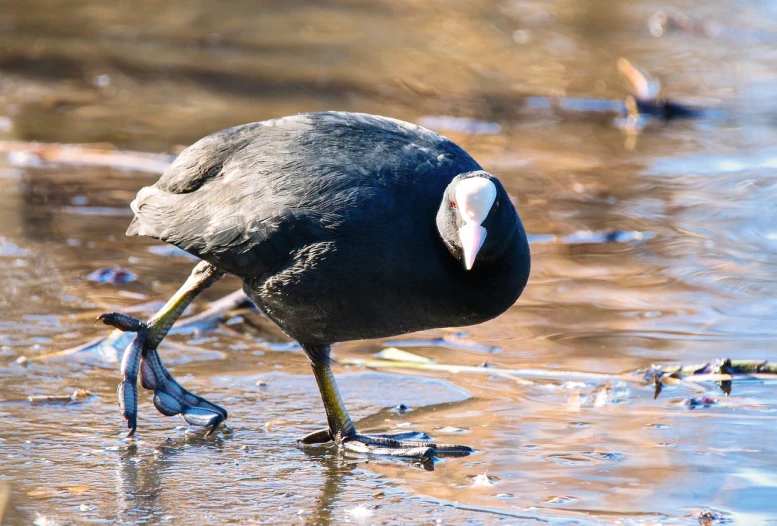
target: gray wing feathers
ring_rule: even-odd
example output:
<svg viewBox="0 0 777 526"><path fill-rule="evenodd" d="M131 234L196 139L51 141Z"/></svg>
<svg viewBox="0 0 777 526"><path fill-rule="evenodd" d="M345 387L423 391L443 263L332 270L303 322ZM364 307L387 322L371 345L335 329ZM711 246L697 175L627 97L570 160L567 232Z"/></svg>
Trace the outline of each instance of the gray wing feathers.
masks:
<svg viewBox="0 0 777 526"><path fill-rule="evenodd" d="M233 194L224 199L209 192L198 192L187 194L172 194L151 186L141 190L132 205L136 215L127 233L153 237L175 245L184 250L229 272L242 277L255 277L284 263L292 252L315 240L327 237L327 218L299 209L289 209L276 214L264 213L254 207L243 207ZM230 193L222 191L218 193L222 196Z"/></svg>
<svg viewBox="0 0 777 526"><path fill-rule="evenodd" d="M183 152L154 186L141 189L131 206L135 214L126 235L141 235L153 237L170 243L229 272L242 276L257 276L284 262L292 251L321 235L326 218L317 218L315 213L289 207L279 191L283 186L283 152L272 149L279 131L286 136L299 130L299 125L287 126L282 130L275 129L271 120L219 131L202 139ZM264 128L271 129L277 133L262 133ZM298 221L289 221L291 214Z"/></svg>
<svg viewBox="0 0 777 526"><path fill-rule="evenodd" d="M185 150L154 186L141 189L131 206L136 215L127 231L127 235L145 235L171 243L196 256L240 277L255 277L286 263L291 255L312 243L327 241L348 231L361 231L363 237L372 229L380 232L373 219L384 215L371 213L382 209L388 217L402 208L388 206L399 197L407 207L415 197L403 189L419 179L428 183L414 188L441 190L458 173L480 168L459 146L436 134L406 123L367 115L334 113L306 114L245 125L220 131L202 139Z"/></svg>

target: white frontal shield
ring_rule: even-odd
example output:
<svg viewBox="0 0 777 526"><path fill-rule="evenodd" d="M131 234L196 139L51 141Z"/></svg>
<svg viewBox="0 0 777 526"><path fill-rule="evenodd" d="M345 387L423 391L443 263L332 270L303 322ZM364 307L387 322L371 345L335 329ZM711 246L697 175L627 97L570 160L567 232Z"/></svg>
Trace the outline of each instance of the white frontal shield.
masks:
<svg viewBox="0 0 777 526"><path fill-rule="evenodd" d="M469 271L474 264L477 255L485 240L487 233L486 229L481 226L495 202L498 191L492 181L482 177L472 177L461 181L455 188L455 199L459 213L465 223L459 230L459 236L463 252L465 268Z"/></svg>

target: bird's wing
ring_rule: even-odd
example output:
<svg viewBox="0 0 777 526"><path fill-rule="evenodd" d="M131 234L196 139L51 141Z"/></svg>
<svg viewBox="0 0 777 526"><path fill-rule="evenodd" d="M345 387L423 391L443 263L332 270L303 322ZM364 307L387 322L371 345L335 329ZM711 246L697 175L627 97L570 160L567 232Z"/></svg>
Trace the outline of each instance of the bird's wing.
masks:
<svg viewBox="0 0 777 526"><path fill-rule="evenodd" d="M127 231L127 235L147 235L170 243L237 276L257 276L283 264L292 252L310 243L328 238L338 219L327 213L304 205L302 198L307 190L284 176L283 145L287 143L278 134L292 135L295 127L263 133L262 128L271 126L272 120L220 131L199 141L183 152L154 186L141 189L132 205L135 217Z"/></svg>
<svg viewBox="0 0 777 526"><path fill-rule="evenodd" d="M413 216L412 211L427 207L432 221L445 187L456 174L481 168L463 150L445 138L415 125L370 115L330 112L295 116L230 128L204 138L185 150L155 185L141 190L132 206L136 215L127 234L147 235L169 242L240 277L255 277L287 262L291 254L309 244L345 236L358 240L381 235L392 216Z"/></svg>

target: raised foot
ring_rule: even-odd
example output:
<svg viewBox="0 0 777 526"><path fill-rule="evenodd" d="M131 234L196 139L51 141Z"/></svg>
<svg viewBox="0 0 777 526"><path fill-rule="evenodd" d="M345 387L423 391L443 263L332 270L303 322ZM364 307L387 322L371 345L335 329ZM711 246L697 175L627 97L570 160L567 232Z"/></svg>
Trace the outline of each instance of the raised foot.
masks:
<svg viewBox="0 0 777 526"><path fill-rule="evenodd" d="M183 388L172 376L162 363L156 348L161 339L158 333L160 329L153 324L149 325L133 317L120 313L106 313L98 317L99 321L126 332L136 332L136 337L124 353L121 368L123 380L118 387L119 404L129 429L128 436L133 435L137 428L138 391L137 386L138 373L143 387L154 392L153 402L158 411L167 416L181 415L186 422L192 425L209 427L206 436L214 432L228 417L227 410Z"/></svg>
<svg viewBox="0 0 777 526"><path fill-rule="evenodd" d="M356 434L337 440L333 439L331 432L328 429L312 433L300 439L299 442L306 445L324 443L334 441L347 451L371 455L390 456L413 459L424 461L431 461L435 457L452 457L467 456L475 451L467 446L432 442L430 436L421 432L409 432L385 434Z"/></svg>

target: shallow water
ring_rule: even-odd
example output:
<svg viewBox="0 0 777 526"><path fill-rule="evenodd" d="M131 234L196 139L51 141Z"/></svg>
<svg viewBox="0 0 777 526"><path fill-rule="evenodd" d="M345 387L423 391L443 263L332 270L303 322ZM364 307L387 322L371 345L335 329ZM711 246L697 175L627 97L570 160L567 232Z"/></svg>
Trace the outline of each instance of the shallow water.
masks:
<svg viewBox="0 0 777 526"><path fill-rule="evenodd" d="M402 336L403 348L448 364L550 369L615 374L659 363L699 363L716 358L777 360L777 208L775 101L774 7L770 3L565 1L431 2L230 2L226 8L211 2L120 4L81 0L63 4L41 1L0 5L0 139L28 141L109 142L128 149L170 153L220 127L302 111L333 109L374 112L441 127L506 184L534 241L532 278L524 295L506 315L481 326ZM710 383L700 392L674 386L653 401L653 387L636 383L551 379L525 383L494 376L337 366L335 373L360 430L425 430L438 439L476 447L477 455L437 462L434 472L397 460L345 458L329 448L297 449L294 439L326 423L306 359L269 326L255 327L236 318L208 333L172 335L161 348L162 357L184 385L229 409L231 431L209 438L157 413L146 396L141 400L139 437L127 440L115 398L118 364L90 352L23 365L14 361L75 346L107 333L92 319L103 311L136 308L148 315L184 281L193 262L148 240L123 237L130 215L127 205L139 188L156 180L156 174L83 167L32 166L13 157L0 160L0 494L10 490L7 524L147 523L152 524L252 523L637 524L759 524L777 520L777 443L771 435L777 421L777 383L737 383L728 398ZM527 103L528 97L599 97L618 101L625 93L614 64L623 55L663 79L667 94L717 111L704 119L648 124L635 140L615 125L613 113L557 110ZM752 31L714 38L679 32L651 37L646 21L657 9L677 9ZM650 234L616 243L581 243L579 233L612 229ZM30 395L68 395L78 387L94 394L82 404L30 405ZM337 345L336 358L372 358L386 342L370 341ZM116 285L88 278L105 267L128 269L137 279ZM229 278L204 294L194 311L240 286ZM692 409L682 402L690 397L715 399L718 403ZM438 118L451 115L476 119L477 126Z"/></svg>

